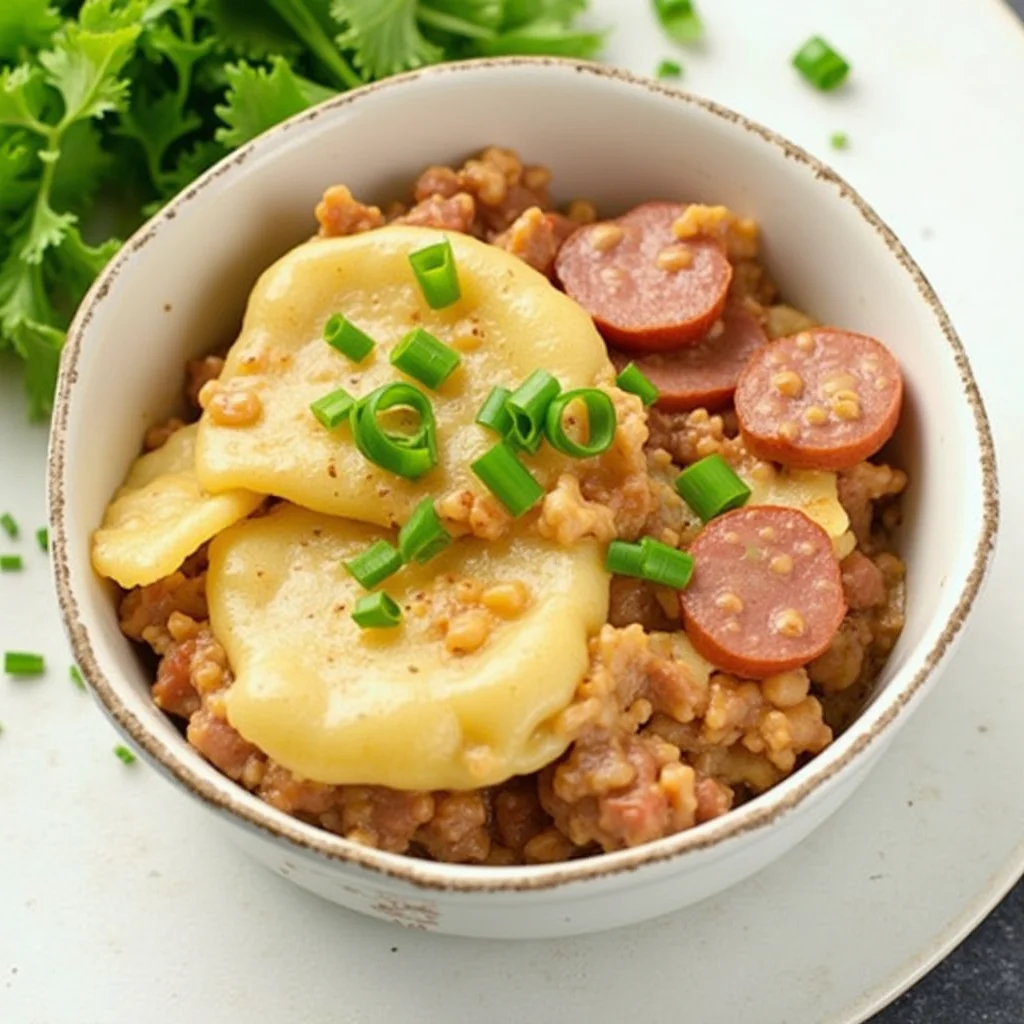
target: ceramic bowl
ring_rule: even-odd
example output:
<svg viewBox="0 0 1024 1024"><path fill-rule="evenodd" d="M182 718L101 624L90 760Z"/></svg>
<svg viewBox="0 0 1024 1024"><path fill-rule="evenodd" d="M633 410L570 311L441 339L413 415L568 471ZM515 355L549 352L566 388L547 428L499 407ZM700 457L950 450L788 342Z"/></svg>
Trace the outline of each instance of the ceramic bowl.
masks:
<svg viewBox="0 0 1024 1024"><path fill-rule="evenodd" d="M418 928L489 937L555 936L608 928L662 914L721 891L783 855L849 798L933 684L962 630L988 564L996 533L997 499L993 447L981 401L964 350L931 287L895 236L835 173L774 133L712 103L600 66L546 60L508 59L433 68L342 95L274 129L219 164L167 206L126 244L88 294L72 326L62 367L51 446L50 502L57 587L74 654L108 715L148 761L210 812L246 850L273 870L339 904ZM551 866L485 868L436 864L367 849L278 812L227 779L201 758L149 699L150 678L119 629L112 591L89 567L90 535L139 447L144 430L171 410L185 360L232 339L250 287L262 269L312 231L311 210L325 186L343 181L365 200L392 197L427 164L455 162L491 143L509 146L552 169L558 199L586 196L611 213L655 197L724 203L762 223L767 263L789 300L820 319L883 338L901 361L907 385L906 408L892 454L911 475L900 549L909 567L906 627L864 713L831 747L774 789L717 820L639 848Z"/></svg>

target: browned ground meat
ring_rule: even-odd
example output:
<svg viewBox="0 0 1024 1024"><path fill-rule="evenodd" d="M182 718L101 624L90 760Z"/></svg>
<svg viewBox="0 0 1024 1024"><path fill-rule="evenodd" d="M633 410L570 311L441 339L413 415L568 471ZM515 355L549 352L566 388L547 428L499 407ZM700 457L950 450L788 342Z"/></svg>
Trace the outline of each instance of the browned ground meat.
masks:
<svg viewBox="0 0 1024 1024"><path fill-rule="evenodd" d="M149 645L160 658L152 696L159 707L184 722L188 741L223 773L284 812L371 847L452 862L486 864L545 863L644 843L712 819L771 787L829 744L862 707L903 626L905 568L891 546L907 476L887 465L865 462L838 475L838 491L858 545L840 564L848 613L828 650L808 666L754 683L717 670L701 676L686 658L677 593L640 580L618 576L611 580L609 622L590 643L590 668L556 725L571 742L565 754L540 772L485 789L463 792L399 791L371 785L330 785L299 778L248 742L227 722L225 694L233 679L227 656L206 622L206 553L201 549L171 576L123 595L119 614L124 635ZM612 449L560 478L541 504L535 529L565 545L585 537L634 539L648 533L674 546L686 546L702 528L671 485L681 467L717 452L733 465L762 471L742 443L733 410L668 414L642 408L638 399L617 389L611 377L599 382L614 398L619 423ZM390 220L461 231L492 242L548 274L560 246L576 226L597 219L592 204L576 200L563 215L552 211L547 169L524 165L514 151L492 147L459 167L430 166L419 176L408 199L382 210L357 201L343 185L328 189L316 212L322 236L368 231ZM692 207L726 238L734 268L731 301L743 303L775 335L808 321L801 312L776 303L776 288L756 259L756 228L717 207ZM493 497L459 490L440 497L436 507L454 534L496 539L506 535L512 519ZM188 363L185 391L193 411L202 387L219 376L224 360L214 356ZM482 592L473 601L497 615L513 614L528 598L528 587L518 585L490 603ZM146 449L158 448L184 421L174 417L146 434Z"/></svg>

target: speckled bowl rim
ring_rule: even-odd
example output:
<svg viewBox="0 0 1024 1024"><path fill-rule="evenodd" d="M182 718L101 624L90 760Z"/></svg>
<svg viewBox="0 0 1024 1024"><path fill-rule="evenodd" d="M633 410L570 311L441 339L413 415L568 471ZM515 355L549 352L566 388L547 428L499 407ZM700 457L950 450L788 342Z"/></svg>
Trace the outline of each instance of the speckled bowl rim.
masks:
<svg viewBox="0 0 1024 1024"><path fill-rule="evenodd" d="M70 328L61 365L50 444L48 485L54 573L61 612L76 660L107 714L157 768L211 808L227 813L239 824L308 854L354 866L435 892L495 893L546 889L607 877L678 858L681 868L684 854L707 850L769 827L809 800L830 780L853 766L868 748L883 742L923 689L961 631L980 588L994 549L999 513L995 450L987 415L962 344L928 280L889 227L838 174L799 147L770 130L721 105L627 72L588 62L546 58L513 57L470 61L421 69L339 95L287 121L249 143L204 174L131 237L87 293ZM914 675L897 688L892 687L854 723L841 740L773 790L727 814L690 830L635 848L552 865L492 868L441 864L364 847L275 810L226 777L206 778L198 769L208 767L197 752L182 744L170 747L151 733L123 702L120 692L127 680L111 681L97 661L88 630L82 625L71 580L64 485L69 409L88 326L123 267L182 209L218 179L231 173L249 158L269 149L285 134L380 91L405 89L413 82L445 76L472 76L487 68L529 70L556 67L600 79L609 79L702 111L761 138L835 187L841 200L852 204L911 278L947 340L960 375L963 397L973 414L983 482L981 521L970 566L958 599L943 628Z"/></svg>

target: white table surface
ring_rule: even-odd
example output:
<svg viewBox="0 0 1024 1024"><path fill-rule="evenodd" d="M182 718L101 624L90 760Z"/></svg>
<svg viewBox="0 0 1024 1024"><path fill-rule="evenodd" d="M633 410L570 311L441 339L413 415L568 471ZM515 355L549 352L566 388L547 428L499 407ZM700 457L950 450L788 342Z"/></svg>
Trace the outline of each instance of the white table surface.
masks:
<svg viewBox="0 0 1024 1024"><path fill-rule="evenodd" d="M28 571L0 579L0 647L45 651L52 669L41 680L0 680L0 1020L7 1024L92 1024L204 1022L553 1021L622 1019L641 1006L662 1017L672 1005L692 1024L736 1020L712 1001L688 1002L687 952L722 940L714 921L730 920L739 971L762 943L785 942L786 928L820 930L822 943L831 941L826 910L779 923L777 932L751 934L743 923L745 907L763 904L774 882L830 857L879 857L862 826L914 769L915 760L963 701L993 673L1018 673L1024 651L1024 629L1014 587L1024 566L1024 545L1015 512L1024 502L1015 461L1024 445L1021 307L1024 211L1024 31L996 0L703 0L710 40L702 54L682 53L688 87L759 119L834 163L904 239L941 295L968 348L996 430L1006 511L999 556L980 614L939 693L922 711L851 805L779 865L717 901L640 928L558 943L475 943L405 932L326 905L246 861L209 828L206 815L140 764L127 769L110 752L118 739L90 701L66 680L67 658L44 559L29 538L21 544ZM44 522L45 431L27 427L10 364L0 362L0 511L11 510L28 534ZM822 1021L852 1021L918 959L930 953L899 945L901 895L882 881L876 902L860 912L893 916L893 950L863 956L864 983L822 975L777 980L821 990ZM644 0L591 0L598 20L615 25L606 59L644 73L674 51L658 34ZM915 907L914 914L933 915L936 941L961 914L970 917L981 878L1008 885L1013 845L989 848L980 836L962 885L943 877L943 898ZM843 93L824 97L804 87L787 66L791 50L812 32L826 36L853 62L854 77ZM752 1024L783 1024L768 998L741 1018ZM843 902L841 880L817 895L821 909ZM848 152L830 153L827 138L839 129L851 136ZM935 799L919 778L919 800ZM666 999L665 986L678 987L678 999Z"/></svg>

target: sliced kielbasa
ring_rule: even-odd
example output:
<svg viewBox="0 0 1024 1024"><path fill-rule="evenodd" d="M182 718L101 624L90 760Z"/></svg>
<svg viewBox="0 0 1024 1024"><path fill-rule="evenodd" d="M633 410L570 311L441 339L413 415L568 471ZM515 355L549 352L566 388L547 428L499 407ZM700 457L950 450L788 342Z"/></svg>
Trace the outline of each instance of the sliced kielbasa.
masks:
<svg viewBox="0 0 1024 1024"><path fill-rule="evenodd" d="M818 328L775 340L753 354L741 376L735 394L735 406L744 442L753 455L794 467L827 470L847 469L877 452L893 433L900 415L903 387L899 364L886 347L873 338L833 328Z"/></svg>
<svg viewBox="0 0 1024 1024"><path fill-rule="evenodd" d="M659 390L659 397L656 403L659 408L672 412L703 408L713 411L723 408L731 401L740 375L752 354L767 343L767 337L759 321L739 306L726 310L721 322L722 330L715 328L698 344L670 352L660 352L638 358L612 351L611 357L618 370L632 360Z"/></svg>
<svg viewBox="0 0 1024 1024"><path fill-rule="evenodd" d="M560 250L555 266L557 276L567 294L588 311L608 342L639 354L675 349L701 341L723 312L733 271L720 242L701 238L679 241L672 227L686 206L660 201L641 205L616 220L588 225L575 232Z"/></svg>
<svg viewBox="0 0 1024 1024"><path fill-rule="evenodd" d="M760 679L801 666L823 653L833 639L846 613L840 569L828 533L797 509L777 506L750 506L711 519L689 549L696 565L689 587L680 594L685 630L695 648L717 667L746 678Z"/></svg>

